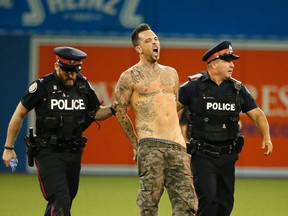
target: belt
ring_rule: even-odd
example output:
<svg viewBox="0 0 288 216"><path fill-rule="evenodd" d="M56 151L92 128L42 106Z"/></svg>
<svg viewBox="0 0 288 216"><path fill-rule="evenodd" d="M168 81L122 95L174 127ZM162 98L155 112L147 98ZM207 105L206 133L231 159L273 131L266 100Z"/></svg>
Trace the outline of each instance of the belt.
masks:
<svg viewBox="0 0 288 216"><path fill-rule="evenodd" d="M222 141L221 142L215 141L208 141L198 140L191 138L189 142L189 145L186 145L189 147L189 151L192 155L196 151L205 155L211 156L217 158L218 158L222 155L226 154L230 154L237 151L235 151L235 147L236 143L232 140Z"/></svg>
<svg viewBox="0 0 288 216"><path fill-rule="evenodd" d="M139 140L139 145L145 145L149 147L166 148L171 148L180 151L185 151L186 153L186 148L181 145L180 144L169 140L157 138L143 138Z"/></svg>
<svg viewBox="0 0 288 216"><path fill-rule="evenodd" d="M37 138L38 147L41 148L47 148L49 151L54 152L77 152L81 150L85 147L87 140L87 138L85 137L81 137L73 140L67 141L59 141L56 143L51 143L45 139L41 138Z"/></svg>
<svg viewBox="0 0 288 216"><path fill-rule="evenodd" d="M219 153L221 154L225 154L232 153L234 149L234 145L230 144L232 145L218 146L212 145L205 142L204 142L203 146L203 150L206 150Z"/></svg>

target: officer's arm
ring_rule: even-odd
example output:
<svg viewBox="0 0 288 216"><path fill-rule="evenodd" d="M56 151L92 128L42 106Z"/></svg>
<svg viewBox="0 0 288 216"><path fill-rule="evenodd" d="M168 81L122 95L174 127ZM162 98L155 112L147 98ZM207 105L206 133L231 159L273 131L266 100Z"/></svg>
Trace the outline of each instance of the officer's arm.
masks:
<svg viewBox="0 0 288 216"><path fill-rule="evenodd" d="M177 102L177 111L179 111L183 109L184 107L183 103L182 105L178 100Z"/></svg>
<svg viewBox="0 0 288 216"><path fill-rule="evenodd" d="M112 105L108 106L102 106L95 92L91 86L91 84L87 81L88 84L87 87L89 94L87 94L88 96L88 101L91 107L88 108L88 110L94 110L94 112L96 108L96 112L93 113L95 121L101 121L106 119L112 116L113 115L115 115L116 110L117 102L114 101ZM92 117L91 114L90 116Z"/></svg>
<svg viewBox="0 0 288 216"><path fill-rule="evenodd" d="M264 155L268 155L272 153L273 148L273 144L272 144L269 130L269 126L268 121L263 111L259 108L256 108L251 110L246 113L253 121L262 137L262 149L267 148L267 150L264 154Z"/></svg>
<svg viewBox="0 0 288 216"><path fill-rule="evenodd" d="M127 137L133 146L134 149L137 149L138 143L138 139L131 120L127 114L128 110L130 106L130 101L132 93L132 81L130 76L128 72L126 71L127 73L124 72L120 77L116 85L115 92L115 96L117 103L118 101L116 117Z"/></svg>
<svg viewBox="0 0 288 216"><path fill-rule="evenodd" d="M116 108L115 102L110 106L100 106L95 115L95 120L101 121L106 119L112 116L113 114L114 116L114 111L116 110L115 106Z"/></svg>
<svg viewBox="0 0 288 216"><path fill-rule="evenodd" d="M187 81L178 88L178 94L177 99L178 97L177 101L178 99L177 104L177 111L183 110L182 109L186 106L182 104L184 103L183 102L189 98L187 95L185 88L185 87L188 83L188 81ZM185 102L184 104L186 104Z"/></svg>
<svg viewBox="0 0 288 216"><path fill-rule="evenodd" d="M23 121L27 114L28 114L29 110L24 107L20 101L11 119L8 127L6 141L4 146L10 148L14 147L14 144L17 137L22 126ZM16 159L16 155L15 152L8 149L4 149L3 155L2 158L7 167L9 163L9 162L12 158Z"/></svg>

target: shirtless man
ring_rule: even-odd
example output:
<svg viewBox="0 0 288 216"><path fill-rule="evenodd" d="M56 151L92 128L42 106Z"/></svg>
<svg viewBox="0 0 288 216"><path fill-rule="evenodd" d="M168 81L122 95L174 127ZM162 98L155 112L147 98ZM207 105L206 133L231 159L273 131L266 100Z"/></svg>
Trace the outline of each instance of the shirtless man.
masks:
<svg viewBox="0 0 288 216"><path fill-rule="evenodd" d="M188 215L195 215L197 204L192 175L190 169L190 157L186 152L186 144L179 125L176 103L178 95L178 86L179 82L178 75L175 69L170 67L161 65L157 63L160 56L160 43L158 37L147 24L140 24L133 32L131 36L132 43L141 61L122 73L118 81L115 91L115 95L118 102L117 112L116 116L123 130L133 146L136 159L138 163L138 173L140 180L140 190L138 195L137 202L140 208L140 216L154 216L158 215L158 204L165 188L167 189L172 207L173 215L185 216ZM137 133L135 131L132 122L127 114L130 104L132 106L135 116L135 126Z"/></svg>

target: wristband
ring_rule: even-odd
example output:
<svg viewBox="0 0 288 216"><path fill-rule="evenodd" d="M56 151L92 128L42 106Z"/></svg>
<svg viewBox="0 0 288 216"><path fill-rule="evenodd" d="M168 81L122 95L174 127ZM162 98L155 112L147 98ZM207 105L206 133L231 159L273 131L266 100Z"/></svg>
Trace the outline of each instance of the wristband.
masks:
<svg viewBox="0 0 288 216"><path fill-rule="evenodd" d="M116 114L116 110L111 106L110 105L110 110L113 115L115 116Z"/></svg>
<svg viewBox="0 0 288 216"><path fill-rule="evenodd" d="M14 150L14 147L4 146L4 149L9 150Z"/></svg>

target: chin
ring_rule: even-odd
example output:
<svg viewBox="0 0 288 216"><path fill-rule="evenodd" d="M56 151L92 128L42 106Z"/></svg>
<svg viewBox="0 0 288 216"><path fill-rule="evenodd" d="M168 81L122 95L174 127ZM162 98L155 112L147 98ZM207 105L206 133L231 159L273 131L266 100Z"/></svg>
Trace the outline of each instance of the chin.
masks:
<svg viewBox="0 0 288 216"><path fill-rule="evenodd" d="M152 62L155 63L160 59L158 58L154 58L156 57L152 58Z"/></svg>
<svg viewBox="0 0 288 216"><path fill-rule="evenodd" d="M74 81L68 81L65 83L65 87L72 88L74 85Z"/></svg>

